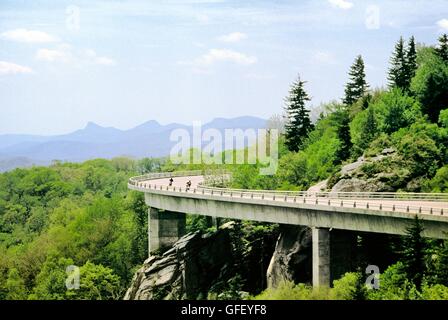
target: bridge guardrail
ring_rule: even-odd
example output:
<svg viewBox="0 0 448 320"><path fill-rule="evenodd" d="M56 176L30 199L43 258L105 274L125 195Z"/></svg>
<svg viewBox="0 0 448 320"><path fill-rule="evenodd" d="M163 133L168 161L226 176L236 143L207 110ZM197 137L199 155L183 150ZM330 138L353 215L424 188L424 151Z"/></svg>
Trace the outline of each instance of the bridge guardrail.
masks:
<svg viewBox="0 0 448 320"><path fill-rule="evenodd" d="M187 190L181 187L151 184L147 180L174 177L203 175L203 171L199 170L186 171L158 173L154 173L129 179L129 185L141 189L157 190L175 192L182 192L220 197L229 197L245 199L255 199L319 205L325 205L335 207L348 207L373 210L394 212L421 213L445 215L448 211L448 194L416 193L381 193L375 192L371 193L367 192L318 192L296 191L278 191L256 190L234 189L203 186ZM418 200L447 202L447 207L439 207L408 205L399 202L405 200L417 201ZM387 203L391 200L399 200L398 203ZM381 200L386 202L381 204Z"/></svg>
<svg viewBox="0 0 448 320"><path fill-rule="evenodd" d="M296 196L315 197L339 199L371 199L386 200L390 199L397 200L415 200L438 201L444 201L448 202L448 193L421 193L399 192L395 193L391 192L328 192L302 191L288 191L266 190L258 190L236 189L232 188L231 190L236 192L242 192L249 191L253 193L277 194L279 195ZM218 191L223 190L230 190L226 188L221 188L202 185L201 188Z"/></svg>

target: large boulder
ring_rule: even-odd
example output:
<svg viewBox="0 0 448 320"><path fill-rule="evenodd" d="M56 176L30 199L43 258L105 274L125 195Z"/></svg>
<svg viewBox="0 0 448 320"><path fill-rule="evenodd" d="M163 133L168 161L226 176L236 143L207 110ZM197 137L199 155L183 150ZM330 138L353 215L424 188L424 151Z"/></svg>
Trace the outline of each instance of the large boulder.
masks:
<svg viewBox="0 0 448 320"><path fill-rule="evenodd" d="M202 296L206 297L210 287L219 276L221 272L232 260L232 252L228 229L222 228L214 233L202 234L199 232L188 234L175 243L172 248L160 255L156 256L150 256L144 263L134 276L131 285L124 298L126 300L158 300L165 299L169 300L190 299L196 299Z"/></svg>
<svg viewBox="0 0 448 320"><path fill-rule="evenodd" d="M394 149L388 148L376 155L371 157L362 156L354 162L343 166L340 171L329 179L328 188L333 192L393 192L402 189L409 189L410 173L407 169L402 167L401 160Z"/></svg>
<svg viewBox="0 0 448 320"><path fill-rule="evenodd" d="M390 187L387 184L376 179L370 179L366 180L358 178L352 177L354 178L345 178L341 179L335 184L331 190L333 192L373 192L388 191L392 191Z"/></svg>
<svg viewBox="0 0 448 320"><path fill-rule="evenodd" d="M267 283L268 287L276 287L283 282L286 281L297 283L311 283L312 279L312 242L311 229L307 227L288 225L281 225L281 232L278 239L275 250L270 262L267 273Z"/></svg>
<svg viewBox="0 0 448 320"><path fill-rule="evenodd" d="M271 259L267 274L267 281L268 287L277 287L281 282L288 281L296 283L305 283L310 284L312 281L312 242L311 229L307 227L283 225L282 224L274 253ZM395 183L402 178L403 172L398 171L382 172L378 170L385 161L393 161L396 154L395 149L384 149L384 150L378 154L370 157L363 156L358 158L355 162L347 164L333 177L310 187L307 192L319 192L323 191L340 192L366 192L393 191L396 187L391 181Z"/></svg>

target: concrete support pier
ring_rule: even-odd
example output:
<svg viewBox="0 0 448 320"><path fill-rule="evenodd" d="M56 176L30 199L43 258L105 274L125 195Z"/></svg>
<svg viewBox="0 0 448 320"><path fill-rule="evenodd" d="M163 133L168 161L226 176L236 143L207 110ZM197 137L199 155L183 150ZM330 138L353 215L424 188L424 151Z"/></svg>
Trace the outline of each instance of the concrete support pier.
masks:
<svg viewBox="0 0 448 320"><path fill-rule="evenodd" d="M148 237L149 241L148 246L149 253L161 248L171 246L185 234L186 216L184 213L173 212L150 207L148 213Z"/></svg>
<svg viewBox="0 0 448 320"><path fill-rule="evenodd" d="M312 228L312 277L313 287L317 288L323 286L330 287L330 233L329 229L323 228Z"/></svg>
<svg viewBox="0 0 448 320"><path fill-rule="evenodd" d="M208 227L214 227L219 228L220 224L220 218L216 217L208 216L206 216L206 222Z"/></svg>
<svg viewBox="0 0 448 320"><path fill-rule="evenodd" d="M344 230L338 230L334 229L330 231L330 252L331 258L330 275L330 279L331 285L335 279L336 280L340 278L347 272L351 272L356 270L356 250L357 236L355 232Z"/></svg>

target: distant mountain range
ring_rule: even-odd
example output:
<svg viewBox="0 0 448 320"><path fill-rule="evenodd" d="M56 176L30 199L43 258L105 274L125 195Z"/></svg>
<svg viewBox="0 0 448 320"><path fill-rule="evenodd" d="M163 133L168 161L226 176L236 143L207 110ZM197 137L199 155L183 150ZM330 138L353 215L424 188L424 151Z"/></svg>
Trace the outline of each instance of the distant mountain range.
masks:
<svg viewBox="0 0 448 320"><path fill-rule="evenodd" d="M119 156L125 156L134 158L167 156L176 142L170 141L170 134L175 129L184 129L191 133L192 126L175 123L161 125L157 121L151 120L129 130L121 130L111 127L103 127L91 122L84 128L65 135L47 136L11 134L0 135L0 172L10 170L19 167L25 167L33 165L45 165L54 160L78 162L96 158L111 158ZM222 132L226 129L266 128L266 120L255 117L245 116L231 119L217 118L208 123L202 125L202 130L213 128Z"/></svg>

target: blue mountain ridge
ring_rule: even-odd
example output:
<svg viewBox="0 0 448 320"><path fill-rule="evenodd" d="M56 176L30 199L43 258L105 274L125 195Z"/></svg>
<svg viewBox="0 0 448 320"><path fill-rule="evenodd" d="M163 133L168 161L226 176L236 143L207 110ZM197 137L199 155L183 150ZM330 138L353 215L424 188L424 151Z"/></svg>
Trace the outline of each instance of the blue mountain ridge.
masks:
<svg viewBox="0 0 448 320"><path fill-rule="evenodd" d="M79 162L95 158L111 158L119 156L125 156L133 158L152 157L162 157L168 155L172 147L176 142L170 141L170 134L175 129L184 129L191 133L193 126L176 123L162 125L153 119L128 130L122 130L111 127L106 127L90 122L83 128L67 134L50 136L14 134L0 135L0 171L9 170L16 167L23 167L35 164L47 164L54 160ZM216 118L209 122L202 125L202 130L213 128L223 132L224 129L245 129L252 128L256 129L265 128L266 120L256 117L245 116L234 118Z"/></svg>

